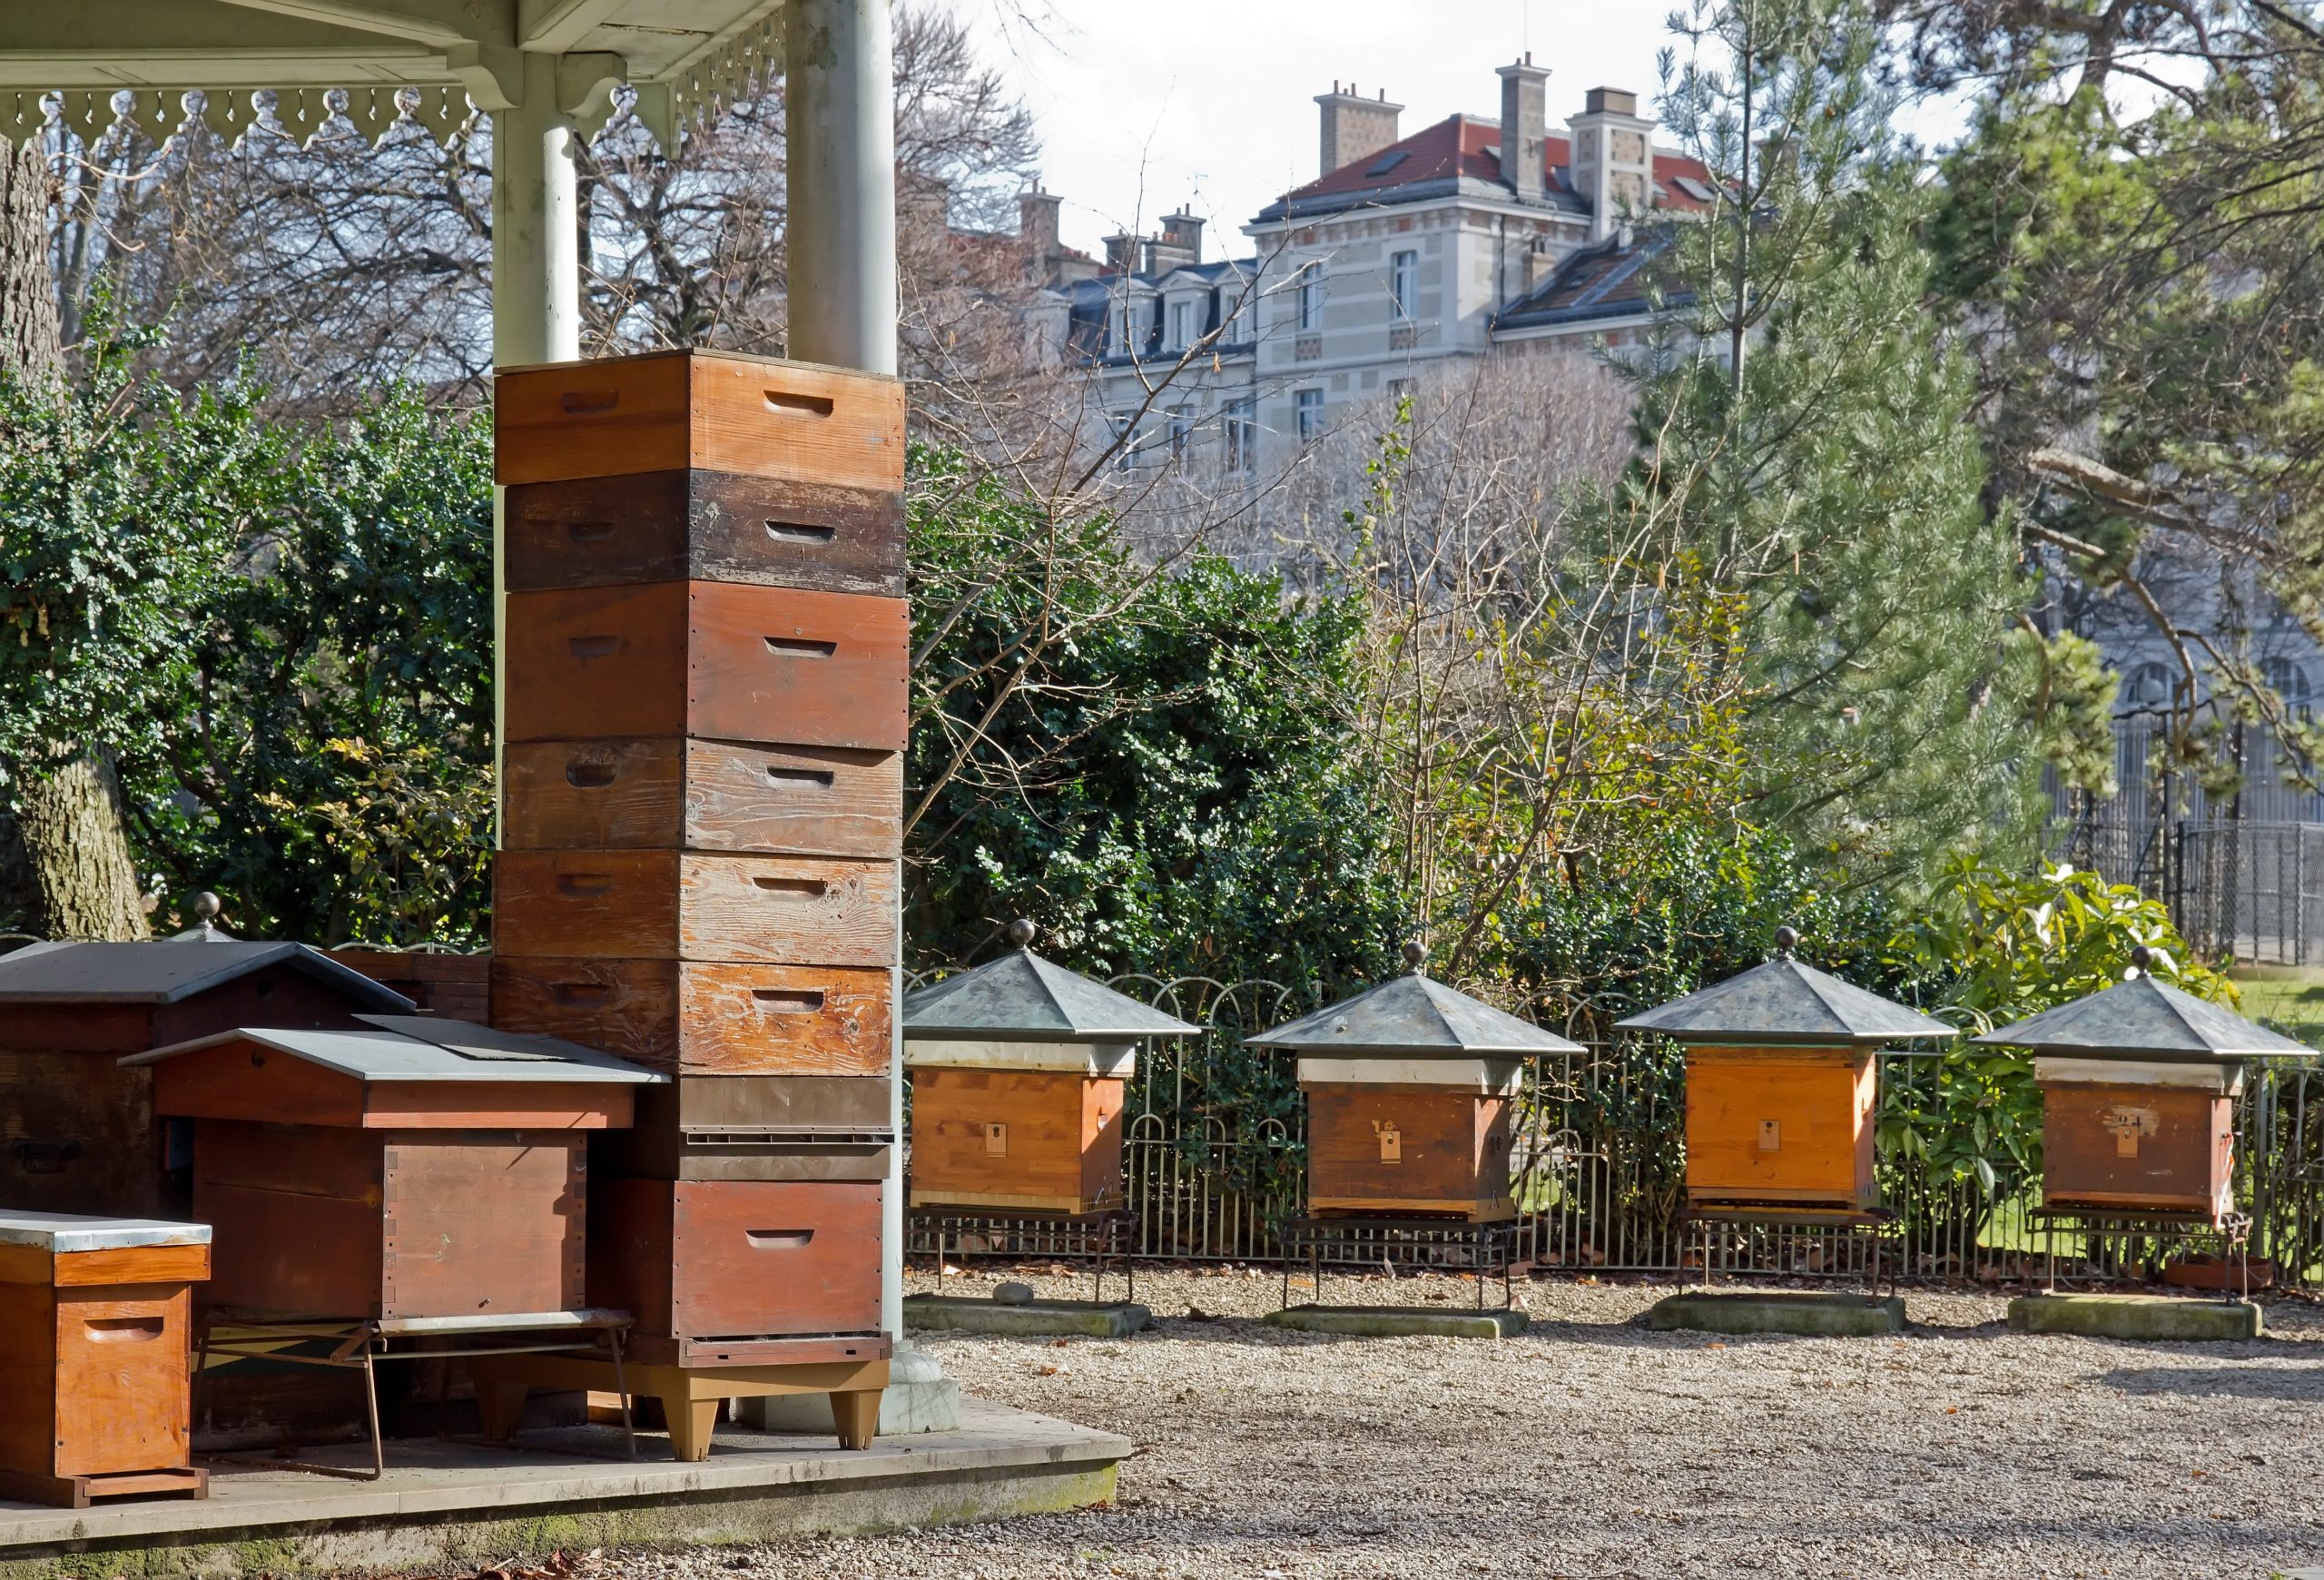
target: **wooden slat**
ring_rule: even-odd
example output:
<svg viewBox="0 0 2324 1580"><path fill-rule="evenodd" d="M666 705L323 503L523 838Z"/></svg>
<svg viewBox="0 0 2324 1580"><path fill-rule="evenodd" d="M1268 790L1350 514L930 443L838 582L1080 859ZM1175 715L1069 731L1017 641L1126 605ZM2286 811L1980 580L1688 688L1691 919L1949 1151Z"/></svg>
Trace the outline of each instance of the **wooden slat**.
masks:
<svg viewBox="0 0 2324 1580"><path fill-rule="evenodd" d="M489 1082L437 1083L415 1082L377 1082L369 1087L362 1127L368 1130L412 1130L583 1131L596 1131L630 1123L633 1112L633 1086L572 1082L532 1084Z"/></svg>
<svg viewBox="0 0 2324 1580"><path fill-rule="evenodd" d="M890 1086L884 1079L860 1076L720 1075L680 1075L667 1084L640 1089L637 1114L639 1125L655 1130L777 1130L812 1127L871 1132L887 1130L891 1116Z"/></svg>
<svg viewBox="0 0 2324 1580"><path fill-rule="evenodd" d="M121 1070L114 1052L23 1050L0 1052L0 1201L25 1210L97 1215L163 1216L183 1204L167 1200L162 1171L162 1128L153 1112L152 1074L145 1069Z"/></svg>
<svg viewBox="0 0 2324 1580"><path fill-rule="evenodd" d="M891 1059L891 973L881 969L596 958L536 958L502 955L494 963L494 1022L505 1029L568 1038L668 1073L876 1075L887 1072Z"/></svg>
<svg viewBox="0 0 2324 1580"><path fill-rule="evenodd" d="M380 1315L381 1207L372 1202L206 1183L202 1176L203 1157L197 1148L193 1207L197 1217L213 1226L212 1279L202 1288L204 1303L288 1318L364 1318ZM344 1132L350 1146L379 1144L369 1139Z"/></svg>
<svg viewBox="0 0 2324 1580"><path fill-rule="evenodd" d="M60 1288L191 1282L207 1279L212 1257L207 1243L97 1249L57 1254L54 1259L54 1282Z"/></svg>
<svg viewBox="0 0 2324 1580"><path fill-rule="evenodd" d="M901 492L835 487L826 483L765 479L690 469L522 485L506 490L506 585L512 591L691 579L715 580L901 597L905 594L905 543Z"/></svg>
<svg viewBox="0 0 2324 1580"><path fill-rule="evenodd" d="M897 868L892 863L670 852L507 852L495 860L495 951L499 956L565 958L594 956L870 967L893 963Z"/></svg>
<svg viewBox="0 0 2324 1580"><path fill-rule="evenodd" d="M377 1143L351 1141L344 1127L269 1123L202 1118L194 1122L194 1144L203 1179L207 1182L379 1202L381 1162Z"/></svg>
<svg viewBox="0 0 2324 1580"><path fill-rule="evenodd" d="M236 1040L175 1057L153 1065L154 1106L162 1115L352 1127L359 1123L363 1109L363 1083L354 1078L249 1041Z"/></svg>
<svg viewBox="0 0 2324 1580"><path fill-rule="evenodd" d="M902 488L904 397L900 382L880 377L812 365L700 351L680 351L502 370L496 381L496 480L509 485L694 468L883 491Z"/></svg>
<svg viewBox="0 0 2324 1580"><path fill-rule="evenodd" d="M402 1131L386 1137L382 1225L382 1315L418 1318L570 1309L584 1302L586 1144L582 1138L533 1132L500 1137Z"/></svg>
<svg viewBox="0 0 2324 1580"><path fill-rule="evenodd" d="M53 1474L54 1448L55 1340L54 1292L45 1282L0 1282L0 1471L43 1476Z"/></svg>
<svg viewBox="0 0 2324 1580"><path fill-rule="evenodd" d="M163 1293L119 1286L60 1292L56 1308L56 1473L63 1476L97 1476L182 1468L189 1464L189 1291L182 1284Z"/></svg>
<svg viewBox="0 0 2324 1580"><path fill-rule="evenodd" d="M879 1325L881 1186L875 1183L691 1183L618 1180L599 1182L589 1263L590 1303L617 1305L637 1314L639 1333L680 1338L763 1337L869 1330Z"/></svg>
<svg viewBox="0 0 2324 1580"><path fill-rule="evenodd" d="M504 849L667 849L893 858L901 842L901 756L900 753L687 739L521 742L507 748Z"/></svg>

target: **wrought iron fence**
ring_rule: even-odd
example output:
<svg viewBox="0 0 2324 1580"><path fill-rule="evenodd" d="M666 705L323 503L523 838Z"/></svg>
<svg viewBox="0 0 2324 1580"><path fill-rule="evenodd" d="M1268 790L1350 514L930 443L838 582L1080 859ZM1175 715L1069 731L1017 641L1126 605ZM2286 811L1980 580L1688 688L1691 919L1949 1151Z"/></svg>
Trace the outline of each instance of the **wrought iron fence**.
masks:
<svg viewBox="0 0 2324 1580"><path fill-rule="evenodd" d="M1682 1090L1677 1056L1628 1046L1596 1046L1529 1065L1513 1127L1518 1259L1542 1271L1674 1272L1701 1267L1707 1249L1714 1272L1769 1271L1861 1279L1869 1275L1876 1248L1866 1233L1834 1229L1724 1227L1708 1239L1684 1223ZM1245 1052L1240 1039L1310 1007L1315 996L1275 983L1136 979L1113 983L1206 1029L1203 1036L1145 1048L1127 1106L1127 1204L1138 1217L1134 1255L1152 1259L1276 1262L1285 1256L1277 1228L1304 1211L1305 1121L1289 1060ZM2065 1272L2106 1278L2152 1263L2169 1246L2067 1219L2039 1219L2039 1180L2007 1182L1997 1191L1905 1160L1880 1165L1884 1203L1896 1216L1877 1252L1882 1271L1907 1279L1958 1278L2011 1281L2040 1274L2053 1250ZM2237 1108L2238 1199L2253 1220L2251 1256L2274 1261L2285 1281L2324 1281L2324 1071L2254 1063ZM1936 1074L1931 1061L1884 1059L1881 1084L1893 1101Z"/></svg>

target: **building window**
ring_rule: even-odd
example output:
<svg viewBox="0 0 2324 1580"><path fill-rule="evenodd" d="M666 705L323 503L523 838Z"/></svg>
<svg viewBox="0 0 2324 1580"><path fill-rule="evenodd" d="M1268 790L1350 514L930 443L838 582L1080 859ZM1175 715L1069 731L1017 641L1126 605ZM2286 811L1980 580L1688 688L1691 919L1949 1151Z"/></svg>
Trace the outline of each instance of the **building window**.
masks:
<svg viewBox="0 0 2324 1580"><path fill-rule="evenodd" d="M1226 470L1237 473L1251 471L1256 464L1256 430L1255 401L1245 397L1229 402L1225 412Z"/></svg>
<svg viewBox="0 0 2324 1580"><path fill-rule="evenodd" d="M1392 378L1386 381L1385 390L1387 400L1392 409L1399 407L1414 393L1413 382L1409 378Z"/></svg>
<svg viewBox="0 0 2324 1580"><path fill-rule="evenodd" d="M1300 390L1295 394L1296 432L1302 446L1311 444L1322 434L1324 396L1323 390Z"/></svg>
<svg viewBox="0 0 2324 1580"><path fill-rule="evenodd" d="M1303 331L1320 330L1324 294L1324 279L1322 264L1310 262L1302 268L1298 291L1298 329Z"/></svg>
<svg viewBox="0 0 2324 1580"><path fill-rule="evenodd" d="M1400 251L1392 255L1391 285L1395 317L1408 321L1417 317L1417 281L1419 255L1416 251Z"/></svg>
<svg viewBox="0 0 2324 1580"><path fill-rule="evenodd" d="M1195 426L1193 408L1186 406L1179 406L1172 410L1169 415L1169 443L1171 459L1175 461L1183 460L1190 446Z"/></svg>
<svg viewBox="0 0 2324 1580"><path fill-rule="evenodd" d="M1194 301L1182 300L1172 302L1169 309L1170 338L1170 351L1184 351L1193 343Z"/></svg>
<svg viewBox="0 0 2324 1580"><path fill-rule="evenodd" d="M1116 470L1130 470L1137 463L1136 413L1118 413L1109 416L1108 422L1116 446L1113 464Z"/></svg>

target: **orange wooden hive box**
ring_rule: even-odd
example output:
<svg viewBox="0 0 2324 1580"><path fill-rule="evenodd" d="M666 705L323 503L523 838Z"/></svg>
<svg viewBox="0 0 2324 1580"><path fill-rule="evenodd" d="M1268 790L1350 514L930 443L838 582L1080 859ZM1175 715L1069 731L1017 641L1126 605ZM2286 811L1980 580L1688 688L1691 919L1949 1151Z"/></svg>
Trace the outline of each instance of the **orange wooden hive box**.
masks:
<svg viewBox="0 0 2324 1580"><path fill-rule="evenodd" d="M208 1275L210 1229L202 1224L0 1210L0 1497L82 1508L95 1497L206 1494L207 1472L190 1466L190 1289Z"/></svg>
<svg viewBox="0 0 2324 1580"><path fill-rule="evenodd" d="M406 1319L560 1313L583 1308L586 1140L591 1132L630 1123L635 1090L665 1078L584 1047L430 1017L369 1016L357 1031L238 1030L138 1056L129 1062L153 1067L157 1111L193 1119L193 1211L214 1229L214 1261L204 1306L255 1319Z"/></svg>
<svg viewBox="0 0 2324 1580"><path fill-rule="evenodd" d="M155 1115L150 1071L117 1065L122 1057L239 1026L352 1027L361 1012L409 1012L409 1000L311 949L292 943L232 940L205 925L180 938L140 943L59 943L34 944L0 957L0 1200L15 1208L54 1212L171 1217L185 1213L189 1135Z"/></svg>
<svg viewBox="0 0 2324 1580"><path fill-rule="evenodd" d="M1954 1027L1797 962L1792 953L1797 934L1788 927L1778 929L1777 958L1688 996L1618 1023L1622 1030L1659 1033L1685 1045L1687 1197L1692 1210L1864 1213L1878 1205L1874 1151L1878 1050L1895 1042L1955 1036Z"/></svg>
<svg viewBox="0 0 2324 1580"><path fill-rule="evenodd" d="M905 1062L911 1074L910 1205L1010 1212L1083 1214L1126 1207L1123 1150L1127 1087L1136 1073L1137 1046L1147 1038L1194 1036L1200 1030L1032 953L1033 923L1020 919L1009 928L1014 952L909 995L904 1005Z"/></svg>
<svg viewBox="0 0 2324 1580"><path fill-rule="evenodd" d="M1296 1053L1299 1085L1307 1097L1307 1205L1315 1216L1405 1216L1488 1222L1515 1216L1511 1178L1511 1124L1525 1062L1542 1054L1580 1052L1579 1045L1430 979L1422 971L1423 953L1416 943L1405 949L1411 971L1360 995L1247 1040L1249 1045Z"/></svg>
<svg viewBox="0 0 2324 1580"><path fill-rule="evenodd" d="M2130 980L1981 1036L1979 1044L2030 1050L2043 1098L2043 1208L2112 1216L2191 1217L2217 1225L2233 1208L2233 1101L2242 1086L2244 1061L2255 1058L2315 1058L2314 1051L2155 979L2153 953L2142 946L2133 952Z"/></svg>

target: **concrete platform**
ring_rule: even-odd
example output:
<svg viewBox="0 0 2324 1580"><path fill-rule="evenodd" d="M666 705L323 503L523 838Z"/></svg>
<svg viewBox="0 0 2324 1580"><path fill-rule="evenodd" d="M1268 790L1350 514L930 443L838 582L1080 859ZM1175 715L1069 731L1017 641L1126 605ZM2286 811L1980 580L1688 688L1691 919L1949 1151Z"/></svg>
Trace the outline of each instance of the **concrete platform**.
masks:
<svg viewBox="0 0 2324 1580"><path fill-rule="evenodd" d="M1531 1321L1525 1312L1512 1309L1485 1310L1400 1307L1347 1307L1305 1304L1265 1314L1262 1320L1270 1325L1310 1332L1365 1337L1428 1336L1496 1339L1523 1334Z"/></svg>
<svg viewBox="0 0 2324 1580"><path fill-rule="evenodd" d="M369 1483L211 1459L212 1496L205 1501L118 1502L74 1512L0 1502L0 1580L61 1580L69 1575L247 1577L454 1571L565 1550L637 1543L724 1544L805 1533L851 1533L980 1521L1110 1502L1118 1462L1133 1450L1128 1438L970 1398L960 1431L879 1441L863 1452L840 1451L832 1437L783 1437L721 1426L706 1462L677 1464L664 1435L641 1434L637 1463L624 1461L618 1428L588 1427L522 1433L514 1449L416 1438L390 1442L385 1479ZM368 1465L368 1445L304 1450L315 1463Z"/></svg>
<svg viewBox="0 0 2324 1580"><path fill-rule="evenodd" d="M1689 1330L1731 1335L1769 1334L1810 1337L1869 1337L1900 1333L1905 1325L1905 1304L1898 1295L1877 1299L1858 1293L1765 1291L1723 1293L1695 1291L1667 1296L1645 1313L1644 1325L1653 1330Z"/></svg>
<svg viewBox="0 0 2324 1580"><path fill-rule="evenodd" d="M911 1295L901 1302L906 1329L955 1331L1009 1336L1082 1336L1107 1338L1121 1338L1149 1327L1152 1314L1147 1307L1134 1303L1040 1299L1006 1304L988 1298L923 1295Z"/></svg>
<svg viewBox="0 0 2324 1580"><path fill-rule="evenodd" d="M2252 1303L2139 1295L2093 1294L2049 1294L2013 1298L2007 1310L2008 1326L2023 1331L2149 1341L2240 1341L2260 1338L2264 1328L2260 1308Z"/></svg>

